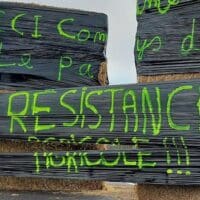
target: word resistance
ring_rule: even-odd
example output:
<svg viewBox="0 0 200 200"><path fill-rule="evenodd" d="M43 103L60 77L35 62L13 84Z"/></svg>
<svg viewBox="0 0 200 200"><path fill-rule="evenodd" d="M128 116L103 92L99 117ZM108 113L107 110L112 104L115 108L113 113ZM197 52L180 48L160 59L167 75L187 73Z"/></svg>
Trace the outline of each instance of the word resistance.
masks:
<svg viewBox="0 0 200 200"><path fill-rule="evenodd" d="M96 87L86 88L79 88L41 91L34 91L30 92L26 91L13 93L8 95L2 95L0 101L8 100L7 106L5 112L5 105L1 103L1 112L7 117L1 125L3 132L18 133L56 133L72 132L75 133L105 133L112 132L148 134L155 136L172 131L189 132L199 132L199 115L200 111L199 88L199 83L169 83L167 84L145 86L135 85L116 87L110 87L100 88ZM9 123L9 130L5 125Z"/></svg>

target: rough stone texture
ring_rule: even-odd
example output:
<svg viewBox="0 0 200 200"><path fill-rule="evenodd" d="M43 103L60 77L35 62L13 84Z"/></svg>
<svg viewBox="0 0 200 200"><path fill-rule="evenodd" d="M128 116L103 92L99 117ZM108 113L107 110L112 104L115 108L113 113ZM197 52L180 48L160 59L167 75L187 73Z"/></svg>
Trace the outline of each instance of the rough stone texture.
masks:
<svg viewBox="0 0 200 200"><path fill-rule="evenodd" d="M109 84L108 77L107 67L107 63L106 62L102 62L100 66L99 74L98 75L98 79L99 83L103 86L105 86Z"/></svg>
<svg viewBox="0 0 200 200"><path fill-rule="evenodd" d="M46 193L44 192L20 192L14 191L16 192L0 192L0 199L3 200L36 200L34 199L40 200L44 200L42 199L49 200L129 200L132 198L122 193L117 192L97 191L85 192L75 193L69 192L65 193L51 192Z"/></svg>
<svg viewBox="0 0 200 200"><path fill-rule="evenodd" d="M200 42L199 37L199 23L200 19L199 10L200 8L198 0L186 0L172 1L167 0L157 1L138 0L138 11L137 15L138 23L138 28L135 49L135 53L137 72L140 75L152 75L190 73L195 72L200 73L199 62L199 46ZM164 10L168 12L162 13L159 10ZM194 39L191 37L194 36Z"/></svg>
<svg viewBox="0 0 200 200"><path fill-rule="evenodd" d="M94 190L101 190L104 184L100 181L80 181L58 180L34 178L28 178L6 177L0 177L0 190L8 190L31 191L69 191L74 192ZM58 151L77 150L83 149L86 150L94 150L96 149L103 150L107 149L105 145L93 145L71 146L67 146L56 143L47 144L35 143L30 144L30 143L23 141L18 141L0 140L0 153L7 152L26 152L43 151L47 150L51 151L54 150ZM100 67L100 71L98 75L98 79L101 85L108 85L107 69L107 65L105 61ZM0 93L11 93L11 91L7 90L0 90Z"/></svg>
<svg viewBox="0 0 200 200"><path fill-rule="evenodd" d="M137 185L136 188L135 192L136 192L135 196L137 197L137 200L200 200L200 186L170 186L150 185ZM200 73L191 73L187 74L175 74L167 75L147 76L139 76L138 79L140 83L164 82L168 81L179 80L187 80L196 79L200 78Z"/></svg>
<svg viewBox="0 0 200 200"><path fill-rule="evenodd" d="M0 88L11 88L19 90L36 89L64 88L82 86L100 86L98 78L101 63L106 61L105 52L107 37L107 16L103 14L72 9L50 7L33 4L0 2L1 12L1 30L0 53L1 62L0 75ZM70 18L70 22L66 22L66 16ZM38 21L32 16L39 16ZM19 15L23 12L23 17ZM35 24L37 24L37 32ZM68 38L69 32L71 36Z"/></svg>
<svg viewBox="0 0 200 200"><path fill-rule="evenodd" d="M138 185L137 188L137 192L138 200L200 200L200 187L196 187L180 186L172 186L174 187L168 186L150 185Z"/></svg>
<svg viewBox="0 0 200 200"><path fill-rule="evenodd" d="M0 190L7 191L39 191L54 192L52 191L58 192L62 191L63 192L79 192L83 191L100 190L102 189L102 183L97 181L83 181L61 180L33 178L25 178L5 177L0 177Z"/></svg>
<svg viewBox="0 0 200 200"><path fill-rule="evenodd" d="M101 181L78 181L53 179L31 178L4 177L0 177L0 190L7 190L30 191L64 191L62 192L69 191L74 192L94 190L101 190L103 186ZM97 148L93 145L75 146L67 146L56 143L49 144L33 143L31 144L24 141L16 141L0 140L0 153L5 152L33 152L37 150L38 151L53 151L51 150L61 151L86 149L90 149L103 148L100 144Z"/></svg>
<svg viewBox="0 0 200 200"><path fill-rule="evenodd" d="M200 73L190 73L188 74L168 74L162 75L146 76L139 76L138 78L138 82L141 83L147 83L160 82L173 81L186 80L199 79L200 77Z"/></svg>
<svg viewBox="0 0 200 200"><path fill-rule="evenodd" d="M127 199L125 200L138 200L137 190L137 186L133 184L125 183L116 183L108 182L104 182L103 189L104 187L104 190L110 193L118 193L122 195L119 195L125 198Z"/></svg>

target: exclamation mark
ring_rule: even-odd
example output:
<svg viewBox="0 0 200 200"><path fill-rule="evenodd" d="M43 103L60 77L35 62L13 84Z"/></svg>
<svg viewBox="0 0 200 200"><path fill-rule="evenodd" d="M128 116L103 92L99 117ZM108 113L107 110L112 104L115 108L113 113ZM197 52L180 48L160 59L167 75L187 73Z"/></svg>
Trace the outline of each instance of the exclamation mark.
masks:
<svg viewBox="0 0 200 200"><path fill-rule="evenodd" d="M190 156L188 148L185 142L184 137L180 137L182 144L185 150L186 161L186 165L189 166L190 166ZM192 173L188 170L184 173L188 176L192 175L190 174Z"/></svg>
<svg viewBox="0 0 200 200"><path fill-rule="evenodd" d="M163 141L163 144L166 150L167 155L167 163L169 166L172 162L172 154L170 154L170 148L169 143L173 142L172 143L175 148L177 157L177 165L180 166L182 165L183 158L181 158L180 150L179 146L181 145L177 145L176 140L176 139L174 136L173 138L169 140L169 138L165 137ZM186 165L189 166L190 166L190 156L188 148L185 142L185 141L184 137L180 137L181 144L182 146L181 151L182 153L182 149L184 149L185 153L185 157L184 157ZM176 173L179 175L183 175L184 174L188 176L192 175L190 174L192 173L188 170L184 172L181 170L180 169L176 170L176 172L172 169L168 169L167 172L167 174L171 174Z"/></svg>
<svg viewBox="0 0 200 200"><path fill-rule="evenodd" d="M166 150L167 156L167 164L170 165L171 163L171 157L168 145L167 144L168 139L166 136L163 141L163 144ZM167 174L172 174L173 172L173 170L172 169L168 169L167 172Z"/></svg>
<svg viewBox="0 0 200 200"><path fill-rule="evenodd" d="M177 146L176 141L174 137L172 139L173 144L176 149L177 157L177 162L178 166L180 166L182 162L181 159L180 153L178 148L178 144ZM177 170L177 174L182 175L183 173L183 171L181 170Z"/></svg>

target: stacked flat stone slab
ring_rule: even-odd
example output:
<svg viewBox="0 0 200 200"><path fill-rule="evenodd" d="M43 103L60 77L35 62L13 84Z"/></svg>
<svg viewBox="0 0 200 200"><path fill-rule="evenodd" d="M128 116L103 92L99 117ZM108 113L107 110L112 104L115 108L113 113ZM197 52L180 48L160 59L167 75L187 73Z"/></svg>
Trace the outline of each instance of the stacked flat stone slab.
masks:
<svg viewBox="0 0 200 200"><path fill-rule="evenodd" d="M137 40L135 50L137 60L136 62L139 82L141 83L162 82L174 80L181 80L200 79L200 62L199 58L200 54L199 47L200 49L200 17L199 13L200 7L200 2L191 0L180 0L172 2L166 0L162 1L162 5L157 1L138 0L137 10L138 24ZM139 200L173 200L177 199L182 200L196 200L200 199L200 187L198 186L193 187L181 186L170 186L148 185L138 185L136 195ZM144 48L138 48L142 47L142 44Z"/></svg>
<svg viewBox="0 0 200 200"><path fill-rule="evenodd" d="M108 85L105 51L107 38L107 16L103 14L81 11L28 4L0 2L1 11L0 30L1 39L0 44L0 83L1 93L10 93L16 90L43 89L61 88L83 86ZM72 192L77 191L102 189L102 182L98 181L76 181L28 178L0 177L0 190L17 190L68 191ZM0 153L11 152L27 152L51 150L56 151L65 151L79 149L91 149L91 150L104 148L105 147L92 145L78 146L72 146L62 145L58 143L48 144L42 144L2 140L0 142Z"/></svg>
<svg viewBox="0 0 200 200"><path fill-rule="evenodd" d="M29 4L25 4L0 2L1 12L1 19L0 31L1 35L0 48L0 78L1 88L28 89L45 89L65 87L90 86L97 86L105 82L106 78L101 78L106 76L106 71L101 64L106 61L105 55L105 51L107 39L107 16L103 14L70 9L55 8Z"/></svg>

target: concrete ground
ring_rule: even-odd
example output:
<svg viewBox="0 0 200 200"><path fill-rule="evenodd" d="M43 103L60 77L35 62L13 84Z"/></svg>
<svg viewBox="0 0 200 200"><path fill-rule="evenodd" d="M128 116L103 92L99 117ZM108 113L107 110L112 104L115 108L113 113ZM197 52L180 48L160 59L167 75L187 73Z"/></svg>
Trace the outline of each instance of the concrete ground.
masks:
<svg viewBox="0 0 200 200"><path fill-rule="evenodd" d="M78 193L74 193L64 194L54 193L34 192L0 192L0 200L128 200L132 198L122 195L122 197L119 196L121 196L120 194L107 192L95 191L96 192Z"/></svg>
<svg viewBox="0 0 200 200"><path fill-rule="evenodd" d="M96 190L92 191L84 192L77 193L79 192L73 193L71 192L65 193L51 192L53 193L47 192L36 192L6 191L0 191L0 200L136 200L135 195L136 193L135 188L133 184L129 184L115 183L104 182L104 189L100 191Z"/></svg>
<svg viewBox="0 0 200 200"><path fill-rule="evenodd" d="M93 199L100 200L114 200L114 199L110 197L100 196L85 194L64 194L46 193L32 193L26 192L22 193L16 192L17 193L9 192L1 192L0 195L0 199L3 200L95 200Z"/></svg>

